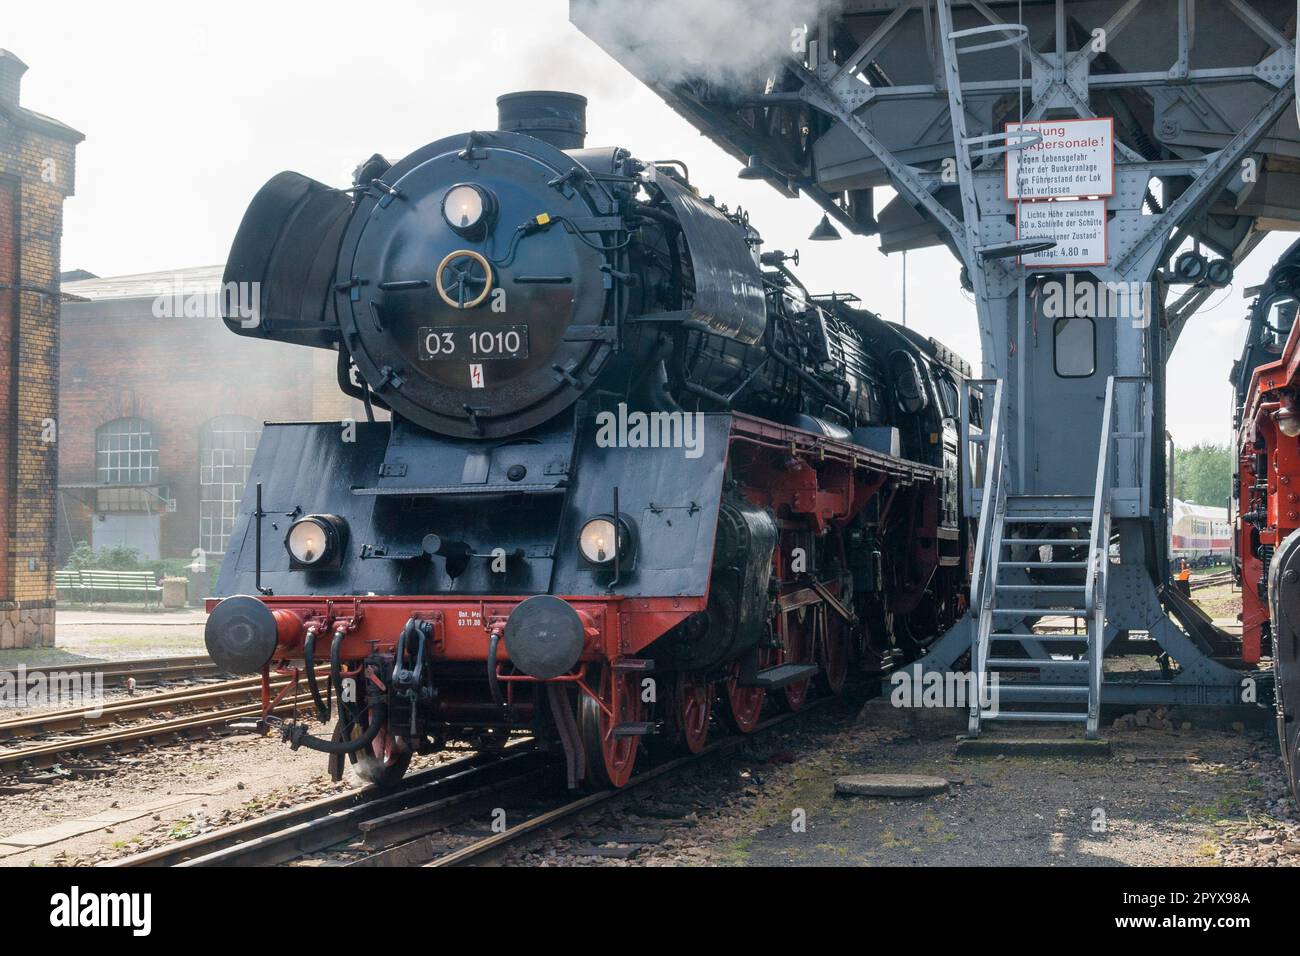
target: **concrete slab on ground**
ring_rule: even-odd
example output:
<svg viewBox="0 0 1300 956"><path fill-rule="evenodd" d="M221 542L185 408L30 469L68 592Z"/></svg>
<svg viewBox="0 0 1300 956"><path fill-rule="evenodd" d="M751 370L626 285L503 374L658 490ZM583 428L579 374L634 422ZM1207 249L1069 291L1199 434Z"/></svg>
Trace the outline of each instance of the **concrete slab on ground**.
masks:
<svg viewBox="0 0 1300 956"><path fill-rule="evenodd" d="M958 755L1002 756L1079 757L1108 758L1112 753L1111 742L1107 739L1090 740L1085 738L1010 738L981 737L958 740L956 751Z"/></svg>
<svg viewBox="0 0 1300 956"><path fill-rule="evenodd" d="M926 775L899 773L875 773L839 777L835 783L836 794L843 796L903 797L924 797L948 792L948 782L945 778Z"/></svg>

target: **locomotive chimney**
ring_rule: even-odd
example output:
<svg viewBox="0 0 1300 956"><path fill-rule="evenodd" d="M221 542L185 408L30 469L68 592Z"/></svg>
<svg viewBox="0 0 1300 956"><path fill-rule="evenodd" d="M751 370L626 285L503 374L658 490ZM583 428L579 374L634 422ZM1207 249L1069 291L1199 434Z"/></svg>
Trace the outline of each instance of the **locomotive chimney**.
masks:
<svg viewBox="0 0 1300 956"><path fill-rule="evenodd" d="M545 141L563 150L582 149L585 143L587 99L579 94L551 91L524 91L500 95L497 100L499 130L523 133Z"/></svg>

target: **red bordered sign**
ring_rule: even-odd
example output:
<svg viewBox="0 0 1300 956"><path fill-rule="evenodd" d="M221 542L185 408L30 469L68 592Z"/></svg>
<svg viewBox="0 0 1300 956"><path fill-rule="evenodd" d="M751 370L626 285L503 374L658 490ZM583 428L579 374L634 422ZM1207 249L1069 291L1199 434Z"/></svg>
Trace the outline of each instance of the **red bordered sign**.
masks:
<svg viewBox="0 0 1300 956"><path fill-rule="evenodd" d="M1025 137L1016 135L1022 132L1043 137L1040 142L1021 148L1011 148L1006 152L1005 175L1006 198L1012 201L1056 198L1108 197L1114 195L1114 120L1110 117L1089 119L1057 120L1004 124L1009 145Z"/></svg>

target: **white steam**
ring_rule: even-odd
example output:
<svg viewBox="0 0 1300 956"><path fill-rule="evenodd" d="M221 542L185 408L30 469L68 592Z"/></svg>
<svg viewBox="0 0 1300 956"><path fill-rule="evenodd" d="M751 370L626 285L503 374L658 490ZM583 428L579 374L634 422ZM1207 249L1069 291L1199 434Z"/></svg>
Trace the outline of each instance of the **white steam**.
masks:
<svg viewBox="0 0 1300 956"><path fill-rule="evenodd" d="M747 87L769 74L782 59L802 53L805 28L814 28L819 13L838 4L836 0L630 0L570 0L570 18L575 25L640 78L653 82L672 83L699 78L721 85Z"/></svg>

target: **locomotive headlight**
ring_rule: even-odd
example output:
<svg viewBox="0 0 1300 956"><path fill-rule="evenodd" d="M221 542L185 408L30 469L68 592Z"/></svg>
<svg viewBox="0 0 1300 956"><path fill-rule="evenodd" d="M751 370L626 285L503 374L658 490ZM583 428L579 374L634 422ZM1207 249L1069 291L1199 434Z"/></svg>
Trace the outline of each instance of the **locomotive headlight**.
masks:
<svg viewBox="0 0 1300 956"><path fill-rule="evenodd" d="M495 201L490 192L474 184L461 184L452 187L445 195L442 205L443 216L452 229L462 236L480 236L485 233L495 211Z"/></svg>
<svg viewBox="0 0 1300 956"><path fill-rule="evenodd" d="M633 541L633 532L627 520L620 520L616 528L614 520L611 516L603 515L589 520L582 526L579 536L579 549L583 559L592 565L601 566L614 563L616 549L625 560L632 549Z"/></svg>
<svg viewBox="0 0 1300 956"><path fill-rule="evenodd" d="M346 524L343 519L333 515L310 515L292 523L285 539L285 545L291 560L291 567L298 570L313 569L338 565L343 547L346 533Z"/></svg>
<svg viewBox="0 0 1300 956"><path fill-rule="evenodd" d="M590 563L602 565L612 561L614 557L617 537L615 525L612 519L602 517L590 520L582 527L579 538L579 547L584 558Z"/></svg>
<svg viewBox="0 0 1300 956"><path fill-rule="evenodd" d="M1300 414L1293 406L1285 404L1273 413L1273 418L1282 434L1292 438L1300 435Z"/></svg>

